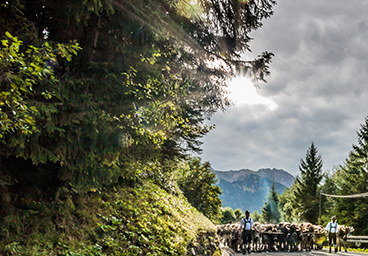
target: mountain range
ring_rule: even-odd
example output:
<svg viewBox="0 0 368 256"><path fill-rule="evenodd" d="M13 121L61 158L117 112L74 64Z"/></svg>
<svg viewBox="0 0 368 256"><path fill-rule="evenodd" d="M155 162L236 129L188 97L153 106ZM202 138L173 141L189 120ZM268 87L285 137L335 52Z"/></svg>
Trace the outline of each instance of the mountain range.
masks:
<svg viewBox="0 0 368 256"><path fill-rule="evenodd" d="M289 187L294 183L295 177L289 173L281 169L272 169L269 168L265 169L260 169L257 171L246 169L226 171L220 171L214 170L218 181L217 185L222 189L222 195L219 195L224 207L229 206L234 210L240 208L243 212L248 209L251 213L257 211L261 214L261 209L267 199L265 198L269 192L273 182L275 182L275 190L282 194L285 188Z"/></svg>

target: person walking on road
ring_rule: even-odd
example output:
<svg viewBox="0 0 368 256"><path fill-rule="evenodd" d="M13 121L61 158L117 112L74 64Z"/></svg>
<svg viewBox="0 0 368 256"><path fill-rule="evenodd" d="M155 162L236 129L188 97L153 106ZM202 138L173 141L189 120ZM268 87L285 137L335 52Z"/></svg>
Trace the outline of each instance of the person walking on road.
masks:
<svg viewBox="0 0 368 256"><path fill-rule="evenodd" d="M245 216L241 221L241 225L240 229L242 232L242 236L243 242L242 244L243 254L246 254L247 251L250 255L250 249L252 234L252 228L254 228L254 224L253 220L250 216L250 213L247 209L245 212Z"/></svg>
<svg viewBox="0 0 368 256"><path fill-rule="evenodd" d="M331 219L331 222L328 223L325 229L325 230L330 233L328 234L329 240L329 253L331 253L332 241L335 249L335 253L337 253L338 250L337 247L336 235L338 231L338 223L336 222L336 218L334 215Z"/></svg>

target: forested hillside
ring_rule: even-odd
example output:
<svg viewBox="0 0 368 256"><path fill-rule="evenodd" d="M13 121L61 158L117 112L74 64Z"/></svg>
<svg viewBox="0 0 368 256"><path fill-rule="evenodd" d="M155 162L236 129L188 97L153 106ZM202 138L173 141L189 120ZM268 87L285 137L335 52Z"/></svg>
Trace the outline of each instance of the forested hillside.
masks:
<svg viewBox="0 0 368 256"><path fill-rule="evenodd" d="M255 60L242 60L241 55L249 50L250 32L262 26L262 20L271 16L275 1L233 1L131 0L95 1L15 0L0 2L0 87L0 187L1 253L8 255L109 255L113 252L134 256L138 252L149 255L184 255L192 242L203 251L197 254L210 255L216 253L216 240L208 249L204 240L194 238L204 232L211 234L213 226L207 221L205 232L197 227L202 215L214 222L220 218L219 189L209 163L201 163L200 159L191 157L191 153L200 151L200 138L214 128L203 123L216 111L225 109L230 103L226 96L228 82L233 76L248 75L256 84L264 82L273 53L263 52ZM184 214L181 206L186 200L201 213L188 208L189 215Z"/></svg>

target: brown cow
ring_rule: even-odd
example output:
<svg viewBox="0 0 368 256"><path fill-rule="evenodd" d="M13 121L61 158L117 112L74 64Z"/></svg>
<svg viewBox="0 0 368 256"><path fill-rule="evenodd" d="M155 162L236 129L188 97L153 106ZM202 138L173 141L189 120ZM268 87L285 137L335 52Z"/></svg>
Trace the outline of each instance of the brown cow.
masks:
<svg viewBox="0 0 368 256"><path fill-rule="evenodd" d="M256 228L252 229L252 251L256 252L259 251L260 251L261 241L261 233L262 227L260 223L258 222L256 222L254 223L255 227Z"/></svg>
<svg viewBox="0 0 368 256"><path fill-rule="evenodd" d="M233 224L232 229L231 241L230 246L235 252L239 252L242 244L242 236L240 231L239 233L240 227L240 223L235 223L237 224Z"/></svg>
<svg viewBox="0 0 368 256"><path fill-rule="evenodd" d="M342 245L344 246L345 252L347 252L346 241L347 241L347 237L350 233L354 231L354 229L353 227L345 226L342 225L338 227L337 240L337 245L340 252L341 250Z"/></svg>
<svg viewBox="0 0 368 256"><path fill-rule="evenodd" d="M276 249L277 239L277 235L273 234L277 232L276 225L272 224L264 224L262 225L261 240L261 250L266 251L275 251Z"/></svg>

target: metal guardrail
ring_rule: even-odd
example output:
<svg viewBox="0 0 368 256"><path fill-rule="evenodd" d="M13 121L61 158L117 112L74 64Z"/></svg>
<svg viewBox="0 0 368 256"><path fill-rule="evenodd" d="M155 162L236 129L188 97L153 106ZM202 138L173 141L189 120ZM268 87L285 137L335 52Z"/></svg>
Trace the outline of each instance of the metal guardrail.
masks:
<svg viewBox="0 0 368 256"><path fill-rule="evenodd" d="M345 241L350 242L355 242L356 246L360 246L363 243L368 243L368 236L347 236L347 240Z"/></svg>

